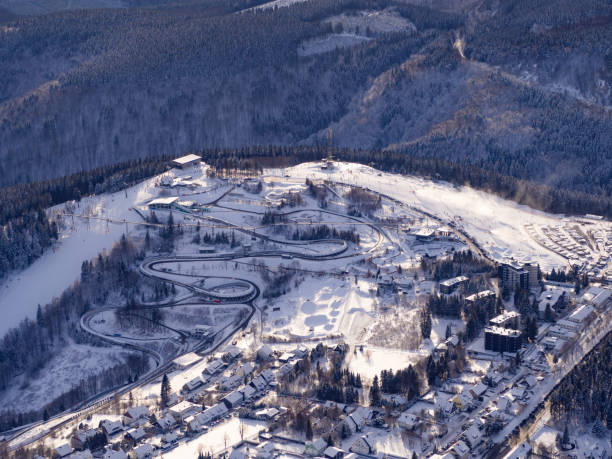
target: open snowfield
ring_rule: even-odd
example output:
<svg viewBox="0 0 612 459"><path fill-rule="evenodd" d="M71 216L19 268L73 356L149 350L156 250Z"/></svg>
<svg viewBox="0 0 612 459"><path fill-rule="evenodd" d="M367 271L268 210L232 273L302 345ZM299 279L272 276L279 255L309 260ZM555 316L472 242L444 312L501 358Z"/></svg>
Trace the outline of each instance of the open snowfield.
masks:
<svg viewBox="0 0 612 459"><path fill-rule="evenodd" d="M375 375L380 375L382 370L391 370L395 371L407 368L410 365L427 356L429 352L423 351L403 351L395 349L383 348L379 348L371 346L364 346L364 350L362 353L358 348L356 353L351 353L347 355L347 366L350 371L359 374L368 380L372 380Z"/></svg>
<svg viewBox="0 0 612 459"><path fill-rule="evenodd" d="M23 384L13 386L3 393L0 399L0 406L4 409L13 409L18 412L23 411L25 406L29 410L35 410L41 408L55 398L79 383L81 379L85 379L89 376L97 374L104 369L124 362L127 352L115 347L103 348L71 343L67 345L62 352L45 365L45 370L34 378L26 378Z"/></svg>
<svg viewBox="0 0 612 459"><path fill-rule="evenodd" d="M372 320L373 314L374 300L368 290L367 282L361 281L356 285L351 280L333 279L327 279L324 285L318 278L306 278L298 287L293 289L281 298L271 303L266 314L266 327L263 332L277 335L281 335L291 338L324 338L330 335L344 334L348 342L352 342L351 337L358 337Z"/></svg>
<svg viewBox="0 0 612 459"><path fill-rule="evenodd" d="M527 223L542 225L553 225L559 223L563 217L538 211L472 188L454 186L445 182L436 182L416 177L385 173L364 165L349 163L336 162L333 170L321 170L320 163L305 163L292 168L284 169L284 173L301 180L308 178L315 179L326 179L366 187L374 191L390 196L416 208L424 210L442 219L448 223L453 222L463 228L485 248L491 257L499 261L506 261L513 258L519 261L532 261L540 263L544 270L549 270L553 267L566 266L565 259L537 244L522 226Z"/></svg>
<svg viewBox="0 0 612 459"><path fill-rule="evenodd" d="M0 286L0 313L3 319L0 325L0 337L26 317L34 318L38 304L43 306L59 295L79 278L82 262L96 257L100 252L110 249L126 230L126 225L122 223L108 223L102 220L74 218L64 218L65 227L60 230L60 236L56 245L23 271L10 275ZM121 221L138 222L142 219L131 208L142 204L158 196L159 190L155 185L159 177L155 177L120 192L84 198L68 210L77 215L89 215ZM63 203L48 210L53 214L63 213L68 211ZM127 225L128 235L139 235L139 231L132 225ZM168 174L187 175L186 171L173 171ZM201 183L205 184L207 179L203 178Z"/></svg>
<svg viewBox="0 0 612 459"><path fill-rule="evenodd" d="M368 440L374 447L376 452L407 458L411 457L413 452L420 452L421 442L419 438L414 434L410 436L402 433L402 429L395 428L388 432L384 430L366 427L363 433L356 434L343 442L342 446L345 451L348 451L353 442L361 435L367 435Z"/></svg>

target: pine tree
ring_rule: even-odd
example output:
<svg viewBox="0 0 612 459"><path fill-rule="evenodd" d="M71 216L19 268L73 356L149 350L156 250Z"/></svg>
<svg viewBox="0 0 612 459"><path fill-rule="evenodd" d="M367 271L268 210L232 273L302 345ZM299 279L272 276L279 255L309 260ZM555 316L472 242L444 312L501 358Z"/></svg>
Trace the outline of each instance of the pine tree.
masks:
<svg viewBox="0 0 612 459"><path fill-rule="evenodd" d="M43 322L41 305L39 304L38 303L36 317L36 321L38 326L41 327L44 325Z"/></svg>
<svg viewBox="0 0 612 459"><path fill-rule="evenodd" d="M574 291L577 296L580 293L581 289L581 283L579 279L577 277L575 281Z"/></svg>
<svg viewBox="0 0 612 459"><path fill-rule="evenodd" d="M370 390L370 404L373 406L380 406L381 402L381 398L380 391L378 375L375 375L373 381L372 386Z"/></svg>
<svg viewBox="0 0 612 459"><path fill-rule="evenodd" d="M554 317L553 312L549 304L546 305L545 314L545 320L549 322L553 322L554 321Z"/></svg>
<svg viewBox="0 0 612 459"><path fill-rule="evenodd" d="M431 313L429 310L425 310L422 312L421 321L421 329L422 335L424 339L429 339L431 334L432 326L432 320Z"/></svg>
<svg viewBox="0 0 612 459"><path fill-rule="evenodd" d="M166 374L165 373L162 379L160 398L160 404L162 408L166 408L168 403L171 391L169 380Z"/></svg>

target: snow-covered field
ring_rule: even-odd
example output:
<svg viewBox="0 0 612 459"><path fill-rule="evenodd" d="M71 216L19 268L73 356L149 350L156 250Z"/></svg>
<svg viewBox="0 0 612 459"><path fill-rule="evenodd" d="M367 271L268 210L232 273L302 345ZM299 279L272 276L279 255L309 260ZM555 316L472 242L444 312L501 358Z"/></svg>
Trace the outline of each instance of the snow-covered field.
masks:
<svg viewBox="0 0 612 459"><path fill-rule="evenodd" d="M53 357L51 361L46 364L44 371L34 377L23 377L23 384L16 384L1 394L0 405L3 409L13 409L18 412L24 409L33 410L39 409L64 392L69 388L78 384L81 379L85 379L89 376L98 374L104 369L124 362L128 353L117 348L103 348L71 343L66 346L59 355Z"/></svg>
<svg viewBox="0 0 612 459"><path fill-rule="evenodd" d="M364 350L362 353L360 350L347 356L348 368L351 372L356 373L370 381L375 375L380 375L382 370L391 370L395 371L407 368L410 365L427 356L428 352L424 351L422 352L404 351L386 348L379 348L371 346L364 346Z"/></svg>
<svg viewBox="0 0 612 459"><path fill-rule="evenodd" d="M79 218L74 218L74 227L72 218L65 218L66 227L61 231L58 243L30 266L21 272L12 275L0 285L0 313L3 319L0 325L0 336L26 317L33 317L39 304L43 306L59 295L75 281L79 278L82 262L96 257L100 252L110 249L125 231L125 224L108 224L104 221L96 220L83 221ZM140 202L154 196L155 190L152 180L148 180L127 190L116 193L85 198L74 209L75 214L90 213L112 219L138 221L139 217L130 209L136 202ZM64 212L65 205L58 205L51 209L51 213ZM128 226L128 232L134 230Z"/></svg>
<svg viewBox="0 0 612 459"><path fill-rule="evenodd" d="M372 321L373 299L368 291L366 282L359 282L357 286L351 281L336 279L327 279L324 285L318 278L307 278L298 286L278 300L271 303L271 310L267 314L265 332L276 335L281 334L291 338L322 338L331 335L343 333L348 340L359 337L368 322Z"/></svg>
<svg viewBox="0 0 612 459"><path fill-rule="evenodd" d="M142 220L131 208L140 205L159 195L159 189L155 186L159 178L155 177L120 192L84 198L78 204L67 208L63 203L48 210L53 214L70 212L79 215L90 215L119 221L119 223L108 223L102 220L65 217L63 220L66 226L60 231L60 238L56 245L23 271L12 274L0 285L0 313L3 318L0 324L0 337L26 317L34 318L38 304L43 306L59 295L79 278L82 262L96 257L100 252L110 249L126 230L126 225L121 221L138 222ZM127 224L127 230L130 235L139 234L133 225ZM207 183L204 174L205 166L202 166L203 184ZM176 173L186 175L180 171Z"/></svg>
<svg viewBox="0 0 612 459"><path fill-rule="evenodd" d="M481 244L495 260L504 261L514 258L518 261L531 261L540 263L544 270L567 265L563 258L537 244L522 226L527 222L542 225L553 225L561 221L562 216L544 213L472 188L455 186L445 182L436 182L412 176L385 173L364 165L337 162L333 170L321 170L320 163L305 163L292 168L284 169L284 173L296 178L327 179L365 187L390 196L407 204L426 211L448 222L453 222L463 228Z"/></svg>
<svg viewBox="0 0 612 459"><path fill-rule="evenodd" d="M306 163L281 171L291 177L273 180L289 183L287 190L302 184L305 178L324 178L368 187L461 226L483 246L493 258L502 261L514 258L521 261L537 261L546 269L566 265L563 258L537 244L524 229L524 224L553 225L560 223L561 217L540 212L468 187L458 187L442 182L434 182L416 177L382 173L369 167L357 164L336 163L334 170L320 170L320 163ZM67 218L57 245L24 271L11 275L0 287L0 310L4 319L0 325L0 335L27 317L33 318L38 304L44 305L79 278L82 261L95 257L99 252L112 246L126 229L122 223L108 224L104 221L76 219ZM160 193L154 183L159 179L153 178L122 192L83 199L74 212L93 214L118 220L139 221L139 217L130 208L144 203ZM203 202L210 201L211 197L205 193L188 197ZM130 234L136 230L128 224L127 230ZM65 207L61 204L53 210L58 211ZM203 184L214 183L201 178ZM188 174L182 171L175 174ZM329 265L341 265L333 262Z"/></svg>

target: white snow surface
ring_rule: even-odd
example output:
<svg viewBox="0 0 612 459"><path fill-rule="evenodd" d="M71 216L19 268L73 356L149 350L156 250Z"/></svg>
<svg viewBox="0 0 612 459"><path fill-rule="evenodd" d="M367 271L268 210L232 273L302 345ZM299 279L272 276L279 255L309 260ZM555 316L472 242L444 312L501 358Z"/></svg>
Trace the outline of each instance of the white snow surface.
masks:
<svg viewBox="0 0 612 459"><path fill-rule="evenodd" d="M532 261L540 263L544 270L567 265L563 258L539 245L531 238L523 226L526 223L557 225L564 216L545 213L466 186L455 186L447 182L426 180L422 178L381 172L368 166L352 163L336 162L333 169L321 170L320 163L311 162L298 165L292 168L284 169L284 173L293 178L327 179L365 187L399 200L414 207L424 210L449 223L453 222L464 229L481 244L491 257L499 261L506 261L512 258L518 261Z"/></svg>
<svg viewBox="0 0 612 459"><path fill-rule="evenodd" d="M3 319L0 323L0 336L4 335L9 329L14 327L26 317L32 318L36 315L37 304L43 306L59 295L79 278L82 262L93 258L103 251L111 248L115 242L119 240L125 229L123 224L107 224L103 221L97 220L84 221L79 218L74 218L74 229L71 218L65 219L66 228L60 231L59 240L56 245L23 271L11 275L0 286L0 313ZM155 190L151 179L128 189L126 199L126 191L85 198L79 204L79 208L75 206L74 213L81 214L86 211L96 212L101 216L112 219L138 221L139 217L134 212L129 210L136 202L140 202L152 197ZM64 204L50 208L51 212L64 211ZM128 226L128 232L133 230Z"/></svg>
<svg viewBox="0 0 612 459"><path fill-rule="evenodd" d="M360 164L336 162L332 170L321 170L318 161L286 169L265 171L271 175L280 175L288 187L292 183L302 185L305 178L323 178L363 186L390 196L462 227L480 243L495 260L504 261L513 257L520 261L538 261L544 270L565 265L564 259L534 242L523 227L526 222L545 226L558 224L562 217L540 212L468 187L457 187L445 182L435 182L416 177L385 173ZM34 318L38 303L43 306L59 295L79 278L81 263L112 247L127 228L123 223L107 223L101 220L86 220L75 217L73 223L71 218L64 218L65 228L60 231L60 239L55 246L25 270L10 275L0 286L0 310L3 320L0 324L0 337L25 318ZM142 205L159 195L159 189L155 186L158 176L123 191L85 198L74 209L74 213L94 215L122 221L138 222L141 218L130 208ZM203 185L209 184L207 179L196 177L199 171L170 171L175 176L190 174ZM190 198L205 201L211 199L205 193ZM52 208L49 212L60 212L66 207L62 204ZM136 232L134 226L128 225L128 233ZM204 164L201 176L205 177Z"/></svg>

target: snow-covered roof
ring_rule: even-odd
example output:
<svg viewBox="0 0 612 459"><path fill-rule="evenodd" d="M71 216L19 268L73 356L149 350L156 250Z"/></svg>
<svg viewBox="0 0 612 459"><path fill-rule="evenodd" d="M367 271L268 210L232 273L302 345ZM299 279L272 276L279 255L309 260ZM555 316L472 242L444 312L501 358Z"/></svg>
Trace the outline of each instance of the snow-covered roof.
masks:
<svg viewBox="0 0 612 459"><path fill-rule="evenodd" d="M413 414L406 411L402 413L401 414L398 419L398 423L404 427L410 429L414 428L418 421L418 418Z"/></svg>
<svg viewBox="0 0 612 459"><path fill-rule="evenodd" d="M192 390L198 387L204 383L204 382L201 377L197 376L185 384L189 390Z"/></svg>
<svg viewBox="0 0 612 459"><path fill-rule="evenodd" d="M465 435L467 439L472 447L473 448L479 444L482 438L483 434L483 432L479 429L477 424L473 424L465 433Z"/></svg>
<svg viewBox="0 0 612 459"><path fill-rule="evenodd" d="M138 419L144 417L148 417L149 415L149 411L148 407L144 406L133 406L135 407L131 407L126 410L126 416L127 416L133 419Z"/></svg>
<svg viewBox="0 0 612 459"><path fill-rule="evenodd" d="M127 459L127 455L124 451L120 449L121 450L116 451L110 448L107 448L102 456L102 459Z"/></svg>
<svg viewBox="0 0 612 459"><path fill-rule="evenodd" d="M469 302L471 301L475 301L482 298L486 298L496 296L495 292L491 290L486 290L470 295L465 298L465 300Z"/></svg>
<svg viewBox="0 0 612 459"><path fill-rule="evenodd" d="M596 306L600 306L608 300L612 294L612 290L607 288L599 287L591 287L582 295L582 300L590 303Z"/></svg>
<svg viewBox="0 0 612 459"><path fill-rule="evenodd" d="M540 312L544 312L547 306L553 307L565 293L565 290L554 286L542 291L538 299L538 307Z"/></svg>
<svg viewBox="0 0 612 459"><path fill-rule="evenodd" d="M184 156L177 158L173 160L174 163L183 165L184 164L195 161L201 160L201 157L197 155L193 154L189 154Z"/></svg>
<svg viewBox="0 0 612 459"><path fill-rule="evenodd" d="M229 355L231 358L235 358L239 357L242 353L242 352L237 346L231 345L232 346L228 346L225 350L225 353Z"/></svg>
<svg viewBox="0 0 612 459"><path fill-rule="evenodd" d="M256 378L250 383L257 391L261 391L267 386L267 382L261 375Z"/></svg>
<svg viewBox="0 0 612 459"><path fill-rule="evenodd" d="M161 198L157 198L152 200L147 204L150 205L170 205L177 201L179 197L165 197Z"/></svg>
<svg viewBox="0 0 612 459"><path fill-rule="evenodd" d="M120 421L116 421L104 420L100 422L100 426L104 429L107 434L111 435L118 432L123 430L123 426Z"/></svg>
<svg viewBox="0 0 612 459"><path fill-rule="evenodd" d="M139 446L133 450L134 453L138 459L141 459L152 455L154 451L154 449L152 445L147 443L144 444Z"/></svg>
<svg viewBox="0 0 612 459"><path fill-rule="evenodd" d="M139 427L134 429L130 429L127 433L130 437L136 441L137 441L145 437L146 433L142 427Z"/></svg>
<svg viewBox="0 0 612 459"><path fill-rule="evenodd" d="M468 389L477 397L478 397L482 395L487 391L488 387L480 381L479 383L473 386Z"/></svg>
<svg viewBox="0 0 612 459"><path fill-rule="evenodd" d="M537 381L534 375L530 375L525 378L525 382L529 388L534 387L537 383Z"/></svg>
<svg viewBox="0 0 612 459"><path fill-rule="evenodd" d="M459 441L451 448L458 456L462 457L468 453L469 451L469 447L463 441Z"/></svg>
<svg viewBox="0 0 612 459"><path fill-rule="evenodd" d="M243 401L244 397L243 393L239 391L236 391L232 392L223 398L233 407L234 406L235 406Z"/></svg>
<svg viewBox="0 0 612 459"><path fill-rule="evenodd" d="M251 374L254 370L255 369L254 365L250 362L243 364L236 372L244 376Z"/></svg>
<svg viewBox="0 0 612 459"><path fill-rule="evenodd" d="M158 419L158 422L159 426L163 429L167 429L174 425L177 422L171 414L167 414L167 415L160 419Z"/></svg>
<svg viewBox="0 0 612 459"><path fill-rule="evenodd" d="M582 305L572 312L572 314L566 319L573 322L579 323L583 322L586 318L592 314L594 310L593 306L589 305Z"/></svg>
<svg viewBox="0 0 612 459"><path fill-rule="evenodd" d="M199 414L195 417L198 422L202 427L213 421L225 415L228 411L227 407L223 403L219 403L210 407Z"/></svg>
<svg viewBox="0 0 612 459"><path fill-rule="evenodd" d="M219 382L219 387L223 390L229 390L235 387L239 386L242 380L242 376L237 374L232 376L222 378Z"/></svg>
<svg viewBox="0 0 612 459"><path fill-rule="evenodd" d="M500 325L510 320L519 318L520 316L519 312L513 311L506 311L489 320L492 325Z"/></svg>
<svg viewBox="0 0 612 459"><path fill-rule="evenodd" d="M68 443L57 446L55 450L59 457L63 457L68 455L72 453L73 449Z"/></svg>
<svg viewBox="0 0 612 459"><path fill-rule="evenodd" d="M269 345L265 344L258 349L257 353L260 358L265 359L269 358L272 354L273 350Z"/></svg>
<svg viewBox="0 0 612 459"><path fill-rule="evenodd" d="M261 409L255 412L255 416L259 418L264 418L271 419L278 415L279 414L279 410L273 407L271 407L267 408Z"/></svg>
<svg viewBox="0 0 612 459"><path fill-rule="evenodd" d="M266 369L260 374L261 378L262 376L268 384L272 382L274 379L274 374L271 369Z"/></svg>
<svg viewBox="0 0 612 459"><path fill-rule="evenodd" d="M174 359L173 363L179 367L184 368L194 364L200 361L203 358L197 354L193 352L191 352Z"/></svg>
<svg viewBox="0 0 612 459"><path fill-rule="evenodd" d="M329 458L334 458L338 455L340 454L341 455L345 453L343 450L333 446L329 446L324 452L324 455Z"/></svg>
<svg viewBox="0 0 612 459"><path fill-rule="evenodd" d="M171 413L176 414L182 416L184 413L200 409L198 408L200 406L186 400L184 400L170 407L169 410Z"/></svg>
<svg viewBox="0 0 612 459"><path fill-rule="evenodd" d="M240 392L244 395L244 399L248 399L254 395L257 392L255 388L254 389L251 385L247 385L240 389L239 388L239 392Z"/></svg>
<svg viewBox="0 0 612 459"><path fill-rule="evenodd" d="M464 276L457 276L457 277L445 280L445 281L440 282L440 285L450 287L457 284L468 281L469 279L468 277Z"/></svg>
<svg viewBox="0 0 612 459"><path fill-rule="evenodd" d="M213 374L220 370L221 368L225 366L225 362L224 362L220 359L216 359L211 362L210 362L205 370L208 374Z"/></svg>

